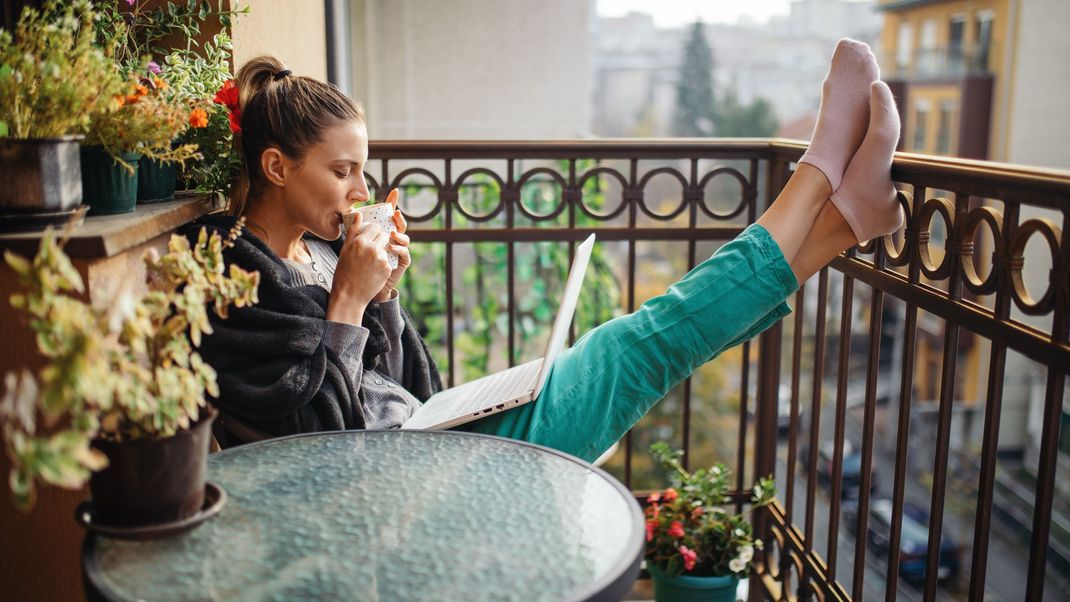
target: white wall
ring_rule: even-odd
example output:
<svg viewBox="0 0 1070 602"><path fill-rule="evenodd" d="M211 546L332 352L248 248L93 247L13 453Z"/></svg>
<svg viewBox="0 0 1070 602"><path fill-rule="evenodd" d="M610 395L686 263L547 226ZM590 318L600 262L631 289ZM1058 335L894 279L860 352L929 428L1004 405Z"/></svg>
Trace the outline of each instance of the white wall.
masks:
<svg viewBox="0 0 1070 602"><path fill-rule="evenodd" d="M588 28L594 4L587 0L450 0L352 0L350 40L353 56L352 94L364 103L369 119L369 135L374 139L535 139L584 137L588 133L590 82Z"/></svg>
<svg viewBox="0 0 1070 602"><path fill-rule="evenodd" d="M1070 21L1070 3L1066 0L1018 0L1019 15L1015 34L1014 79L1012 84L1006 160L1013 163L1070 169L1070 107L1067 100L1070 96L1070 38L1066 31Z"/></svg>

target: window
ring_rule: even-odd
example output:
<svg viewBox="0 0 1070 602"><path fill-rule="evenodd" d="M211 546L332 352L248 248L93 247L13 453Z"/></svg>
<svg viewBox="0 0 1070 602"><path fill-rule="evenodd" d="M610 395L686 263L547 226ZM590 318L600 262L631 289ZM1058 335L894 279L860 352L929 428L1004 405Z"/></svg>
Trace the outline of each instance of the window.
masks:
<svg viewBox="0 0 1070 602"><path fill-rule="evenodd" d="M930 104L926 101L919 101L915 103L914 118L914 130L912 140L912 150L919 152L926 152L927 127L930 110Z"/></svg>
<svg viewBox="0 0 1070 602"><path fill-rule="evenodd" d="M897 34L896 51L896 67L899 72L904 72L909 68L913 49L913 28L911 23L905 21L899 23Z"/></svg>
<svg viewBox="0 0 1070 602"><path fill-rule="evenodd" d="M991 11L982 11L977 14L975 37L976 43L975 51L973 54L973 62L971 70L985 72L989 71L989 57L992 39L992 32L994 13Z"/></svg>
<svg viewBox="0 0 1070 602"><path fill-rule="evenodd" d="M952 101L942 101L940 105L938 120L936 151L937 154L947 155L952 153L952 126L955 109L955 103Z"/></svg>
<svg viewBox="0 0 1070 602"><path fill-rule="evenodd" d="M946 68L949 73L960 74L964 71L963 57L964 55L963 50L966 19L964 15L956 15L951 17L949 31Z"/></svg>
<svg viewBox="0 0 1070 602"><path fill-rule="evenodd" d="M918 58L919 65L917 67L920 73L930 75L936 72L937 66L937 23L935 19L927 19L921 22Z"/></svg>

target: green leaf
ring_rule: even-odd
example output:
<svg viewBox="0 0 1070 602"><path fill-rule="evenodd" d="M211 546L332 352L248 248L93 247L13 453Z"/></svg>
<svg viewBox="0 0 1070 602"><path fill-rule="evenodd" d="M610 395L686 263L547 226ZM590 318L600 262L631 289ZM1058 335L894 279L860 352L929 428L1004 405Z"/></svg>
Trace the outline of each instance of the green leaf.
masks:
<svg viewBox="0 0 1070 602"><path fill-rule="evenodd" d="M7 137L9 134L9 130L8 126L6 122L0 119L0 137Z"/></svg>

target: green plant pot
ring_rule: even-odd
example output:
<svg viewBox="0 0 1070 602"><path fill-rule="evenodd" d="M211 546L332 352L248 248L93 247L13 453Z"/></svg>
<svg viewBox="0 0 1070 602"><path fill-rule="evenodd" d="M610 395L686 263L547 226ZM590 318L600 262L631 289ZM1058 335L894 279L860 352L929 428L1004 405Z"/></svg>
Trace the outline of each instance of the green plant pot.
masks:
<svg viewBox="0 0 1070 602"><path fill-rule="evenodd" d="M654 582L655 600L659 602L735 602L739 578L733 575L725 576L707 576L699 577L682 575L677 577L670 577L648 562L647 568Z"/></svg>
<svg viewBox="0 0 1070 602"><path fill-rule="evenodd" d="M82 146L81 151L81 162L83 197L83 202L90 207L90 215L105 215L132 212L136 206L138 178L137 173L140 155L136 153L125 153L121 158L134 166L134 171L130 172L113 160L111 156L100 146Z"/></svg>
<svg viewBox="0 0 1070 602"><path fill-rule="evenodd" d="M162 202L172 200L175 192L178 172L178 165L174 163L165 163L144 157L139 160L137 198L138 203L145 203Z"/></svg>

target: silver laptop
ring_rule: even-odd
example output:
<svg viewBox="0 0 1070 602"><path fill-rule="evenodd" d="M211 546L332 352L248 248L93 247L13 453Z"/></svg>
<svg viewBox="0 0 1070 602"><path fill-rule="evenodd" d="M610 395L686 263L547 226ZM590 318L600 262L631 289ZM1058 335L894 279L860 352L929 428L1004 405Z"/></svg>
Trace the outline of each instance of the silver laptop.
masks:
<svg viewBox="0 0 1070 602"><path fill-rule="evenodd" d="M512 408L535 400L541 391L556 357L564 348L595 238L593 233L577 249L566 284L563 297L543 357L462 385L439 392L428 399L400 428L406 429L431 430L445 429Z"/></svg>

